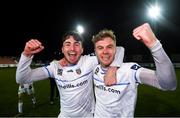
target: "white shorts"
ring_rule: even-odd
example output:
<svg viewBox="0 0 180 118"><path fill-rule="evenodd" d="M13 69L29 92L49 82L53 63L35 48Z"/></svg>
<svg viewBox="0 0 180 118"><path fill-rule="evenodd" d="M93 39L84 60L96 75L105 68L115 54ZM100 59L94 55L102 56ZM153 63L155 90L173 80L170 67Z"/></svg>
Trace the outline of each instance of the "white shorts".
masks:
<svg viewBox="0 0 180 118"><path fill-rule="evenodd" d="M33 84L27 85L23 84L25 85L20 85L18 90L18 94L20 94L27 93L28 95L33 94L34 94L34 89Z"/></svg>

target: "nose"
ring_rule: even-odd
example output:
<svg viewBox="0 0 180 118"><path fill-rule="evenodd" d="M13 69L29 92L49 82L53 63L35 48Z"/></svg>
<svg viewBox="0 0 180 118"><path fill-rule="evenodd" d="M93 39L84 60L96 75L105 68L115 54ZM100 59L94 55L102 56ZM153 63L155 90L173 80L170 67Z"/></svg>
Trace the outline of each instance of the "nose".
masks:
<svg viewBox="0 0 180 118"><path fill-rule="evenodd" d="M74 50L75 48L74 44L73 46L72 44L70 47L70 50Z"/></svg>
<svg viewBox="0 0 180 118"><path fill-rule="evenodd" d="M107 54L108 52L109 51L105 48L104 47L103 54Z"/></svg>

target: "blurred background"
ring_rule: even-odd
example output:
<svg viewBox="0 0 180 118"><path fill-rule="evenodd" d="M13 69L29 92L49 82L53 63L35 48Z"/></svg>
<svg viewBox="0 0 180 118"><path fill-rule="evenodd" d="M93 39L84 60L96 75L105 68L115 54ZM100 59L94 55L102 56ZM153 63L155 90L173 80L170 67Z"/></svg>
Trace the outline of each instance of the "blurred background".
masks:
<svg viewBox="0 0 180 118"><path fill-rule="evenodd" d="M61 52L61 39L63 34L68 31L72 30L85 31L81 33L84 38L84 46L85 50L84 54L88 54L93 52L94 48L91 40L93 35L105 28L113 30L117 39L117 45L125 47L125 56L124 61L128 62L129 61L137 62L144 67L154 68L153 60L149 51L143 44L135 40L132 34L133 29L146 22L150 24L156 36L162 44L166 52L172 61L176 71L178 82L180 77L180 50L179 46L180 42L180 17L179 12L180 0L121 0L117 1L93 0L88 1L78 0L73 1L65 0L53 0L49 1L37 0L22 0L16 1L11 0L7 1L3 1L0 5L1 22L0 23L1 28L0 59L0 116L16 116L17 112L17 92L18 86L15 81L15 72L18 61L26 42L32 38L36 38L40 40L46 48L34 57L32 66L41 66L48 63L54 59L59 59L63 56ZM170 92L165 92L157 90L153 88L141 85L139 88L139 92L137 106L135 116L180 116L180 88L178 86L176 91ZM35 110L31 108L30 103L26 105L25 116L54 116L56 117L59 112L59 101L53 106L48 104L49 96L49 81L44 81L35 83L35 89L39 105Z"/></svg>

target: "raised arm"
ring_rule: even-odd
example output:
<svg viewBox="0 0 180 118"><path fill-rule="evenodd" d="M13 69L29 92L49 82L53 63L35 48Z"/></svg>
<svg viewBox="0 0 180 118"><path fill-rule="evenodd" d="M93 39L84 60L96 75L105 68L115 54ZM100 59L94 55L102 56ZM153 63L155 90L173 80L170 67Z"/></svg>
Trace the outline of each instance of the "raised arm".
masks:
<svg viewBox="0 0 180 118"><path fill-rule="evenodd" d="M171 61L165 52L161 44L156 37L152 31L149 25L149 24L146 23L141 26L135 29L133 32L134 37L138 40L140 40L149 48L151 52L156 66L156 71L144 68L139 69L139 76L140 80L142 83L156 87L160 89L167 90L175 90L177 82L176 81L176 76L175 71L173 65Z"/></svg>
<svg viewBox="0 0 180 118"><path fill-rule="evenodd" d="M106 86L110 86L116 84L117 83L116 74L117 69L120 67L123 62L124 56L124 48L120 46L117 46L116 49L115 59L113 61L108 69L108 70L105 76L104 77L104 81Z"/></svg>
<svg viewBox="0 0 180 118"><path fill-rule="evenodd" d="M29 82L41 80L47 78L49 76L44 67L37 68L35 69L31 69L30 67L33 57L34 54L38 53L44 49L44 48L41 43L37 40L35 39L31 39L33 40L28 41L25 46L23 53L22 53L19 61L18 64L16 72L16 82L20 84L27 83L31 83Z"/></svg>

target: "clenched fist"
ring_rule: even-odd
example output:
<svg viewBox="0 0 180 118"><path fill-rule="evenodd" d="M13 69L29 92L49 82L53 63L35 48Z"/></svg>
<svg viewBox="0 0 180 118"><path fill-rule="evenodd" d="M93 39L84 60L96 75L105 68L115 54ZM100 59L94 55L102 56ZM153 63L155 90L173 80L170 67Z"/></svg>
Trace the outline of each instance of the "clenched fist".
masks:
<svg viewBox="0 0 180 118"><path fill-rule="evenodd" d="M152 30L149 24L147 23L146 23L142 25L133 30L133 35L137 40L141 40L148 48L151 48L155 43L157 39Z"/></svg>
<svg viewBox="0 0 180 118"><path fill-rule="evenodd" d="M41 42L36 39L32 39L27 42L26 43L23 53L25 56L30 57L35 54L41 52L44 48L44 47L41 43Z"/></svg>

